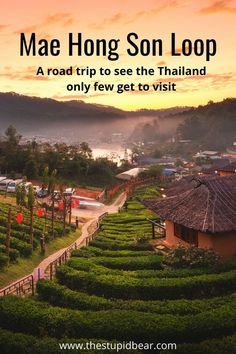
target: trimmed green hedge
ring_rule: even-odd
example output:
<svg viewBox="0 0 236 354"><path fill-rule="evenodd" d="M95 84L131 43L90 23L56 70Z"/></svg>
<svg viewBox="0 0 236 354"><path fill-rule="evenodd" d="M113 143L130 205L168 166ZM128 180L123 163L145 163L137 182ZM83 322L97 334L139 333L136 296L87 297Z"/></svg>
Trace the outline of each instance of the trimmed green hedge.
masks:
<svg viewBox="0 0 236 354"><path fill-rule="evenodd" d="M9 252L9 257L11 262L15 262L20 255L19 251L15 249L10 249ZM0 245L0 253L1 255L6 253L6 246L4 245Z"/></svg>
<svg viewBox="0 0 236 354"><path fill-rule="evenodd" d="M19 252L21 256L25 257L29 257L32 253L32 246L29 244L14 237L11 237L10 243L12 248L17 249ZM0 244L5 244L6 242L6 236L4 235L0 235Z"/></svg>
<svg viewBox="0 0 236 354"><path fill-rule="evenodd" d="M6 255L0 254L0 269L3 269L8 263L8 257Z"/></svg>
<svg viewBox="0 0 236 354"><path fill-rule="evenodd" d="M128 341L132 340L142 342L174 342L178 343L199 341L209 338L220 336L229 335L234 332L236 324L236 308L235 304L222 306L219 308L194 315L185 316L161 315L140 312L112 310L95 312L91 311L79 311L50 307L42 303L27 299L8 296L0 299L0 324L2 328L10 330L22 332L39 336L50 336L58 338L70 337L75 338L105 338L109 340L116 338L117 341L127 340Z"/></svg>
<svg viewBox="0 0 236 354"><path fill-rule="evenodd" d="M90 246L88 247L82 247L81 249L72 251L72 256L75 257L87 257L87 258L100 256L107 257L131 257L144 256L151 255L153 251L139 251L138 255L136 251L125 250L117 251L103 250L99 248Z"/></svg>
<svg viewBox="0 0 236 354"><path fill-rule="evenodd" d="M70 350L66 349L60 349L59 343L77 343L82 345L86 345L86 343L104 343L104 340L92 339L82 339L66 338L59 340L52 338L43 338L43 339L21 333L13 333L9 331L0 329L0 342L1 354L63 354L67 354ZM98 353L98 351L92 350L86 350L78 349L72 350L71 351L88 354L93 354ZM114 354L114 350L104 350L101 352L109 354ZM125 354L131 353L127 350L123 350L119 352ZM142 354L138 351L133 349L132 353L137 354ZM113 341L109 343L114 343Z"/></svg>
<svg viewBox="0 0 236 354"><path fill-rule="evenodd" d="M79 268L82 261L89 263L98 264L108 268L115 269L131 270L146 269L161 269L161 264L164 257L160 255L156 254L155 255L147 256L127 257L99 257L93 258L91 261L86 258L81 258L73 257L69 260L67 264L71 267L76 269L77 265Z"/></svg>
<svg viewBox="0 0 236 354"><path fill-rule="evenodd" d="M93 241L89 244L92 246L106 250L124 250L143 251L151 251L153 250L153 246L151 244L147 243L138 244L133 242L133 243L128 242L124 242L120 243L107 241L99 241L99 239Z"/></svg>
<svg viewBox="0 0 236 354"><path fill-rule="evenodd" d="M232 336L222 337L224 338L213 339L207 340L200 343L178 345L177 350L169 351L161 351L161 354L235 354L236 352L236 334L235 332Z"/></svg>
<svg viewBox="0 0 236 354"><path fill-rule="evenodd" d="M51 281L42 280L37 283L37 290L39 299L46 301L53 305L68 308L82 310L95 310L93 311L112 309L141 311L142 312L148 312L162 314L184 315L195 314L208 310L217 308L226 304L236 304L236 292L230 295L201 300L188 300L184 299L178 300L153 301L131 300L124 300L108 299L101 297L71 290L66 287Z"/></svg>
<svg viewBox="0 0 236 354"><path fill-rule="evenodd" d="M126 257L130 257L132 259L134 255L139 256L151 256L151 253L155 258L157 255L148 251L141 251L137 253L136 251L103 251L99 249L90 246L79 250L73 251L71 260L68 264L73 268L80 270L88 271L92 270L95 274L109 274L120 275L128 277L143 278L180 278L199 275L208 274L215 274L236 269L236 257L231 260L212 267L193 268L195 269L188 268L168 269L169 268L161 269L147 269L129 270L125 270L120 267L116 269L114 264L111 269L111 267L105 267L101 261L104 258L112 259L117 256L121 253L120 261L122 265L122 259ZM98 258L93 253L94 248L96 253L98 249ZM128 256L129 252L131 252L132 256ZM99 255L104 255L104 257L102 257Z"/></svg>
<svg viewBox="0 0 236 354"><path fill-rule="evenodd" d="M57 277L60 283L67 286L72 289L81 290L93 294L110 298L135 299L149 300L164 299L171 299L186 298L190 299L216 296L234 291L236 290L236 270L231 271L218 274L212 274L181 278L155 279L157 278L140 279L116 275L96 275L91 272L77 271L65 265L57 269Z"/></svg>

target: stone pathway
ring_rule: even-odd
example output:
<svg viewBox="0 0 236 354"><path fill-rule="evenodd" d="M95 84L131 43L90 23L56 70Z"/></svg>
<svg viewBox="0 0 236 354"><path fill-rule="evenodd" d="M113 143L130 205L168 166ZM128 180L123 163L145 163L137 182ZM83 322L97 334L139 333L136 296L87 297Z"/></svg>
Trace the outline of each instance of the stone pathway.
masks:
<svg viewBox="0 0 236 354"><path fill-rule="evenodd" d="M118 212L119 210L123 205L126 199L126 195L123 191L117 198L112 205L104 205L104 207L99 212L97 211L92 219L86 222L82 227L81 234L79 238L75 241L74 241L78 244L84 244L86 239L89 234L89 229L93 223L97 223L99 216L100 216L106 212L110 214ZM70 246L70 245L57 251L46 258L36 267L32 273L21 278L8 285L0 290L3 291L7 288L11 286L12 287L16 283L22 280L27 277L33 276L37 278L38 270L39 268L42 275L43 274L44 274L50 263L54 261L64 253Z"/></svg>

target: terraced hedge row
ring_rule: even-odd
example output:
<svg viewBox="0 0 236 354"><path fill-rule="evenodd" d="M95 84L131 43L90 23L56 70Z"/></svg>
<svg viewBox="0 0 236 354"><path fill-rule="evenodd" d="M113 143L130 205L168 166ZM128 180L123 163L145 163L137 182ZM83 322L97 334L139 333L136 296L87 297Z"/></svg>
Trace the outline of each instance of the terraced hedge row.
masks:
<svg viewBox="0 0 236 354"><path fill-rule="evenodd" d="M167 299L173 299L184 298L191 299L221 295L224 288L224 293L232 292L236 290L236 270L231 271L218 274L212 274L189 277L181 278L168 278L164 279L160 278L147 278L140 279L132 277L128 278L123 276L107 275L96 275L91 272L79 271L67 266L61 266L57 272L57 277L60 283L67 286L72 289L85 291L91 294L107 297L127 299L140 299L144 300Z"/></svg>
<svg viewBox="0 0 236 354"><path fill-rule="evenodd" d="M153 248L146 238L151 236L151 225L146 221L146 217L157 218L134 199L128 205L128 211L122 210L118 215L110 215L103 220L102 229L96 239L90 246L73 252L73 256L67 264L58 268L57 277L54 281L40 281L37 287L38 295L33 299L6 297L0 299L0 343L4 350L23 350L18 335L23 334L22 339L27 347L28 353L45 353L47 344L51 353L58 353L57 343L65 338L67 342L81 342L87 338L92 338L92 341L131 341L147 343L166 342L177 343L177 350L167 353L194 354L233 354L235 350L236 316L236 259L214 267L190 269L171 269L163 268L162 257ZM31 340L32 348L28 344Z"/></svg>
<svg viewBox="0 0 236 354"><path fill-rule="evenodd" d="M195 315L180 316L167 314L163 315L133 311L119 310L112 310L95 312L93 311L80 311L51 307L29 299L16 298L11 296L0 299L0 326L5 329L21 332L38 336L47 336L59 338L67 337L72 338L80 337L81 338L105 338L109 340L127 341L132 340L142 342L152 342L154 339L161 342L174 341L178 343L199 341L216 336L230 335L234 332L236 324L236 308L235 303L231 305L224 305L216 309L202 312Z"/></svg>
<svg viewBox="0 0 236 354"><path fill-rule="evenodd" d="M38 338L34 336L21 333L17 332L17 334L7 330L0 330L0 340L1 354L33 354L68 354L69 350L67 349L62 349L58 346L68 342L68 338L63 338L60 340L53 338ZM82 345L86 345L86 343L100 344L100 349L105 341L94 339L79 339L71 338L69 343ZM95 350L78 349L72 350L74 351L86 354L94 354L98 352ZM114 349L110 350L102 351L108 354L114 354ZM131 350L123 350L122 353L125 354L129 354ZM107 342L114 348L115 343L114 341ZM137 350L133 350L132 353L137 354L141 354L141 352Z"/></svg>
<svg viewBox="0 0 236 354"><path fill-rule="evenodd" d="M236 293L234 293L220 297L215 297L207 299L197 299L193 300L183 299L159 301L161 300L151 300L147 301L143 300L126 300L110 298L107 299L102 296L90 295L85 292L81 292L72 290L67 287L57 283L43 280L38 283L37 286L38 295L40 299L48 302L53 305L58 306L81 310L94 310L94 311L111 309L128 310L164 314L182 315L193 314L217 308L227 304L232 304L236 302Z"/></svg>

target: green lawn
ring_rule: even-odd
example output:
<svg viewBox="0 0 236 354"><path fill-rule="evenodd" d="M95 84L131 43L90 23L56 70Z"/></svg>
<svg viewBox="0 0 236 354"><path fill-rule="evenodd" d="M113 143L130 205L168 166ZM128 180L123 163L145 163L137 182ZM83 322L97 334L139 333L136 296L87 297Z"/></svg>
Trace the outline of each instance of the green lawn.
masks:
<svg viewBox="0 0 236 354"><path fill-rule="evenodd" d="M69 234L64 237L59 237L49 243L46 244L46 252L43 257L40 253L40 249L37 249L30 258L25 259L23 258L19 258L17 263L11 264L2 271L0 275L0 286L1 288L22 277L27 275L31 273L36 266L45 258L62 248L66 247L73 243L81 234L81 230L80 229L75 232Z"/></svg>

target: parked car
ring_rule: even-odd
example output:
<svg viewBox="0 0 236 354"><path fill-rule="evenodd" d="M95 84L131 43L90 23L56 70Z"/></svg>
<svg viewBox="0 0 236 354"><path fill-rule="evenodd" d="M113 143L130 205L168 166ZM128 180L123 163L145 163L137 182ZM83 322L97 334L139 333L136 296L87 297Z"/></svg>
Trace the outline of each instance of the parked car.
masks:
<svg viewBox="0 0 236 354"><path fill-rule="evenodd" d="M37 194L37 193L41 188L41 187L37 185L33 185L33 189L35 194Z"/></svg>
<svg viewBox="0 0 236 354"><path fill-rule="evenodd" d="M8 178L5 176L1 176L0 178L0 182Z"/></svg>
<svg viewBox="0 0 236 354"><path fill-rule="evenodd" d="M18 180L14 180L8 183L7 188L7 192L12 193L16 193L17 186L21 184L22 184L23 180L21 179L16 179Z"/></svg>
<svg viewBox="0 0 236 354"><path fill-rule="evenodd" d="M41 189L37 191L36 196L39 198L44 198L48 196L49 194L48 190L46 189Z"/></svg>
<svg viewBox="0 0 236 354"><path fill-rule="evenodd" d="M75 192L75 188L66 188L63 194L66 196L72 196Z"/></svg>
<svg viewBox="0 0 236 354"><path fill-rule="evenodd" d="M5 191L6 193L8 185L11 181L12 182L14 181L11 179L5 179L1 181L0 182L0 191Z"/></svg>

